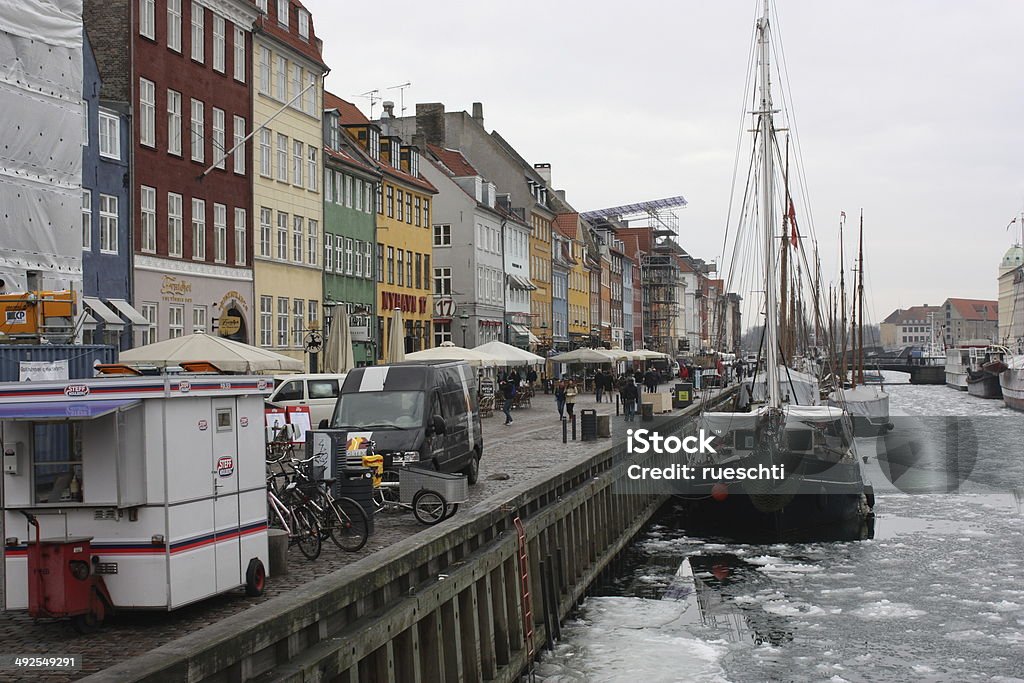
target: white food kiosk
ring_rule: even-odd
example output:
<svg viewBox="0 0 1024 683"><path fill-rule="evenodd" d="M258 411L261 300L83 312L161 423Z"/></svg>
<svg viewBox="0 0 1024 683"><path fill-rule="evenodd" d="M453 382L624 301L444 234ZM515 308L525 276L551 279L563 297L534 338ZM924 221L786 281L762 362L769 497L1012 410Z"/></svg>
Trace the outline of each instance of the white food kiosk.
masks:
<svg viewBox="0 0 1024 683"><path fill-rule="evenodd" d="M173 609L230 590L264 578L268 564L265 474L264 398L273 387L267 379L255 376L182 374L31 383L0 383L0 435L3 447L3 527L5 572L4 609L17 610L29 608L28 555L37 533L23 513L35 516L43 542L91 537L92 571L102 576L115 609Z"/></svg>

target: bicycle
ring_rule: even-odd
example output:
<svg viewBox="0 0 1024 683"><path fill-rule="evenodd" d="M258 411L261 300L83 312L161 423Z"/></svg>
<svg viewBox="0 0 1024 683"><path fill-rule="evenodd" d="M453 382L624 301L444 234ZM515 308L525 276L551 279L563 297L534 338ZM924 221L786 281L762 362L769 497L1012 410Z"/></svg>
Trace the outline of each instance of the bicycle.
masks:
<svg viewBox="0 0 1024 683"><path fill-rule="evenodd" d="M320 555L322 548L321 530L314 514L305 505L289 505L274 492L273 476L268 482L267 495L270 527L283 529L288 534L289 546L296 545L307 559L314 560ZM286 499L291 499L291 492L297 488L296 482L289 482L284 486L282 493Z"/></svg>

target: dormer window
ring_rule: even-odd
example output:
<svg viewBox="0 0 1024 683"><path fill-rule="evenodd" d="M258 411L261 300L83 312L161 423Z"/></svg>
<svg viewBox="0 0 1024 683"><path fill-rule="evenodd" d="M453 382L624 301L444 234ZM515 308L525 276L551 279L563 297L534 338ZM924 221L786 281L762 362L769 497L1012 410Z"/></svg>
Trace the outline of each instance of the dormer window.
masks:
<svg viewBox="0 0 1024 683"><path fill-rule="evenodd" d="M391 140L390 145L390 159L389 159L391 166L397 169L401 169L400 152L400 143L396 140Z"/></svg>
<svg viewBox="0 0 1024 683"><path fill-rule="evenodd" d="M419 173L419 156L415 149L410 149L409 158L409 171L411 176L418 177Z"/></svg>
<svg viewBox="0 0 1024 683"><path fill-rule="evenodd" d="M278 22L283 28L288 28L289 22L289 18L290 0L277 0Z"/></svg>
<svg viewBox="0 0 1024 683"><path fill-rule="evenodd" d="M310 14L304 9L298 9L298 27L299 35L303 40L308 41L309 39L309 22Z"/></svg>
<svg viewBox="0 0 1024 683"><path fill-rule="evenodd" d="M373 128L369 128L369 136L368 151L372 159L379 162L381 148L379 131Z"/></svg>

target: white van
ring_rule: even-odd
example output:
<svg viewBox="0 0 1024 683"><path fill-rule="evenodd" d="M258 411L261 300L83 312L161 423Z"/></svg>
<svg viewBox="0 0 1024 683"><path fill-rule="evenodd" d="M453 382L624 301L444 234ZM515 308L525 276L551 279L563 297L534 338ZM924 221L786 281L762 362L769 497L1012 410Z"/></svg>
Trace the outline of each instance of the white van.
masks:
<svg viewBox="0 0 1024 683"><path fill-rule="evenodd" d="M297 406L309 406L311 425L316 426L323 419L329 420L333 415L340 389L347 374L295 374L274 377L275 388L266 401L280 407Z"/></svg>

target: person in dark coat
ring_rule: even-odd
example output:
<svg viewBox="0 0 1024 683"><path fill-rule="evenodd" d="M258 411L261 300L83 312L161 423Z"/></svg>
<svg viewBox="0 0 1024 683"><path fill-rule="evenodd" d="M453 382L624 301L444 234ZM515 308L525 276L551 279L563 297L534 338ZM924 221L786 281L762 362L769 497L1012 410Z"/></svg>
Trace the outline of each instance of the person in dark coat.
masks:
<svg viewBox="0 0 1024 683"><path fill-rule="evenodd" d="M651 368L644 374L644 381L646 389L648 393L655 393L658 382L657 372Z"/></svg>
<svg viewBox="0 0 1024 683"><path fill-rule="evenodd" d="M599 368L595 370L594 379L594 385L596 401L600 404L605 387L602 370Z"/></svg>
<svg viewBox="0 0 1024 683"><path fill-rule="evenodd" d="M538 378L537 373L535 369L531 367L527 372L526 379L532 389Z"/></svg>
<svg viewBox="0 0 1024 683"><path fill-rule="evenodd" d="M514 397L516 393L516 383L510 380L505 380L500 386L500 391L503 398L503 411L506 417L505 425L509 425L513 422L511 411Z"/></svg>
<svg viewBox="0 0 1024 683"><path fill-rule="evenodd" d="M640 399L638 387L630 376L620 390L620 397L623 403L625 419L626 422L634 422L635 420L637 401Z"/></svg>
<svg viewBox="0 0 1024 683"><path fill-rule="evenodd" d="M604 389L608 402L612 402L612 393L615 388L615 382L611 372L603 373Z"/></svg>
<svg viewBox="0 0 1024 683"><path fill-rule="evenodd" d="M564 412L566 405L566 384L565 380L560 380L556 383L554 391L556 406L560 419L564 418Z"/></svg>

